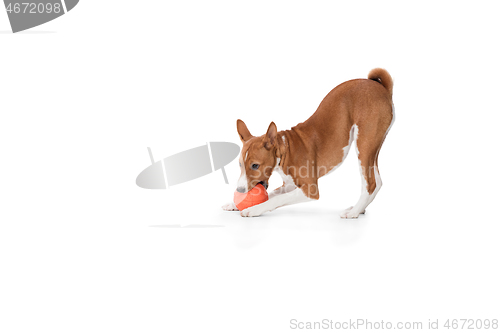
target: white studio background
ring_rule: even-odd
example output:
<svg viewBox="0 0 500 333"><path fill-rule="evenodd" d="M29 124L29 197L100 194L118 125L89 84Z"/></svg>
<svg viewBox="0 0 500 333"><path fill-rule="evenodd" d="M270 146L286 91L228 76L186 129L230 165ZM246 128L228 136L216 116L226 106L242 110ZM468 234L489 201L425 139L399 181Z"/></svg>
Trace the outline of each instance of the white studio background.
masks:
<svg viewBox="0 0 500 333"><path fill-rule="evenodd" d="M83 0L68 15L23 33L10 34L7 14L0 14L1 65L0 78L1 201L0 218L0 332L289 332L291 319L302 321L365 319L376 321L422 321L425 328L429 319L499 319L499 235L497 161L500 77L498 35L500 28L495 2L379 2L253 2L95 1ZM220 172L159 192L136 187L135 178L150 162L146 147L152 147L156 160L213 141L239 142L234 123L241 117L255 135L263 134L272 120L283 130L307 119L330 89L346 80L365 77L372 68L385 67L394 78L394 99L397 119L381 151L379 162L384 187L365 215L356 220L341 220L338 213L358 200L360 182L354 149L342 167L320 182L320 201L282 208L258 218L244 219L234 212L223 212L220 206L231 199L239 173L237 159L225 167L231 184L225 186ZM280 186L280 180L273 175L271 186Z"/></svg>

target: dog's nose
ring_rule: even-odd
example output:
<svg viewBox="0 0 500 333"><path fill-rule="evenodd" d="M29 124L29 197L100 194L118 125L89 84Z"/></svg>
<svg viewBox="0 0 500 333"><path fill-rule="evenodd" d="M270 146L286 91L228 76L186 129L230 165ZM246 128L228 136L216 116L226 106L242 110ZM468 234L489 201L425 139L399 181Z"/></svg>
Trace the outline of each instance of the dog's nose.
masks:
<svg viewBox="0 0 500 333"><path fill-rule="evenodd" d="M245 193L246 192L244 187L237 187L237 192L241 193Z"/></svg>

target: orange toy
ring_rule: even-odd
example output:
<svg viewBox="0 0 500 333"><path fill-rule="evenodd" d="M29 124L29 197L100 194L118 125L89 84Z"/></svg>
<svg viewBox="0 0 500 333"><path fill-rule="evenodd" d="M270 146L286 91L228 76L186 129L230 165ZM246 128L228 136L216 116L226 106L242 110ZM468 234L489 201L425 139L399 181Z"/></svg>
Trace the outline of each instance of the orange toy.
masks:
<svg viewBox="0 0 500 333"><path fill-rule="evenodd" d="M249 191L245 193L242 193L235 191L234 198L234 202L239 211L241 211L247 208L264 202L268 200L268 194L264 186L259 183L253 188Z"/></svg>

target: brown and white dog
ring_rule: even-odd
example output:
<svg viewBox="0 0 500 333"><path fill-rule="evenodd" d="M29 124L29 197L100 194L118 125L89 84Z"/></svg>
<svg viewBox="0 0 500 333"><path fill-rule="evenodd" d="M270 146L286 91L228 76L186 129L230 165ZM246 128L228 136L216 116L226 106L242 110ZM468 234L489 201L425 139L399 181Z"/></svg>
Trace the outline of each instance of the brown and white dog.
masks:
<svg viewBox="0 0 500 333"><path fill-rule="evenodd" d="M283 186L269 193L269 200L263 203L241 211L241 216L247 217L256 216L283 206L306 201L319 199L318 179L330 173L340 166L348 154L351 144L355 139L362 183L362 192L358 201L354 206L347 209L341 214L341 218L355 218L364 213L367 206L372 202L382 185L378 167L378 155L385 138L395 118L392 100L393 80L386 70L379 68L370 71L367 79L355 79L340 84L325 97L314 114L307 120L288 130L278 132L275 123L271 123L265 135L256 137L251 134L243 121L237 119L237 129L243 144L240 159L241 174L237 186L237 191L246 192L260 182L267 188L268 180L274 170L283 178ZM223 206L223 210L237 210L236 205L232 202Z"/></svg>

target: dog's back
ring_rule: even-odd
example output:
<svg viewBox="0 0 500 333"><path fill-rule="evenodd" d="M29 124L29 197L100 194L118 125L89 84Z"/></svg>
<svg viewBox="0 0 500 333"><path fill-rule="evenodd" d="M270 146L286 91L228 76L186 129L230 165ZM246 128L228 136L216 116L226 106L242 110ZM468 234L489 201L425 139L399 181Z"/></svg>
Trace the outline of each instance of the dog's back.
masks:
<svg viewBox="0 0 500 333"><path fill-rule="evenodd" d="M393 119L392 106L392 94L393 82L391 77L386 70L378 68L371 71L367 79L355 79L340 84L327 94L314 114L307 120L293 128L304 138L309 138L317 141L315 154L319 159L316 164L326 166L326 171L338 165L345 159L350 145L354 138L354 126L358 135L358 143L365 145L364 139L375 141L380 146ZM321 177L328 172L320 172Z"/></svg>

